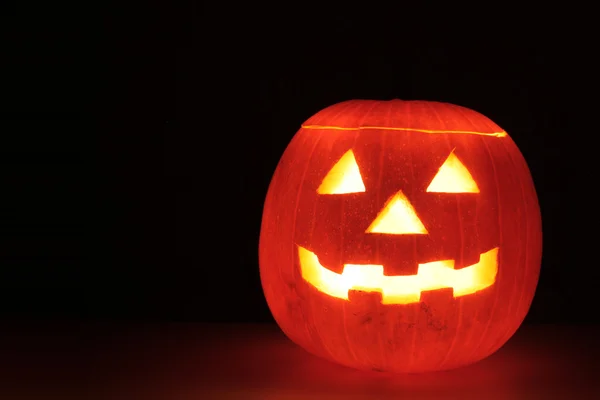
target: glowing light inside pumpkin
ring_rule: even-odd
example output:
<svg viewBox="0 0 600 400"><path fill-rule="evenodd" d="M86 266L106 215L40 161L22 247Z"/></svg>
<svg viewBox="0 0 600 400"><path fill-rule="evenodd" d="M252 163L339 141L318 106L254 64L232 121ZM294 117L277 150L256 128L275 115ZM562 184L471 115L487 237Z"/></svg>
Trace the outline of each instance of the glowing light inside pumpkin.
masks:
<svg viewBox="0 0 600 400"><path fill-rule="evenodd" d="M317 255L298 245L299 258L303 278L320 291L334 297L348 300L348 290L360 290L382 293L382 304L405 304L420 302L421 292L446 288L452 288L454 297L464 296L484 289L494 284L498 268L497 261L498 247L481 254L479 263L456 270L454 268L455 260L442 260L418 265L418 274L409 276L384 276L384 265L366 264L345 264L341 275L322 266L319 261ZM389 198L382 209L365 232L385 234L429 234L409 200L401 190ZM365 187L359 168L352 150L348 150L330 170L317 190L318 194L341 194L365 192ZM441 166L429 185L426 191L434 193L479 193L479 187L468 170L455 154L453 150Z"/></svg>
<svg viewBox="0 0 600 400"><path fill-rule="evenodd" d="M403 193L399 191L388 200L384 207L366 231L366 233L401 234L426 234L428 233L409 201Z"/></svg>
<svg viewBox="0 0 600 400"><path fill-rule="evenodd" d="M323 180L317 191L318 194L341 194L365 192L365 187L353 152L349 149L332 168Z"/></svg>
<svg viewBox="0 0 600 400"><path fill-rule="evenodd" d="M449 193L479 193L479 189L477 184L468 170L464 165L452 151L440 168L438 172L433 179L426 190L426 192Z"/></svg>
<svg viewBox="0 0 600 400"><path fill-rule="evenodd" d="M348 290L361 290L382 293L382 304L406 304L420 302L421 292L446 288L452 288L454 297L472 294L493 285L496 279L498 268L498 248L494 248L480 255L479 263L458 270L454 269L454 260L448 260L436 261L419 265L417 274L409 276L385 276L383 265L362 264L364 265L345 264L342 274L338 274L322 266L316 254L298 245L298 252L302 277L319 291L334 297L348 300Z"/></svg>

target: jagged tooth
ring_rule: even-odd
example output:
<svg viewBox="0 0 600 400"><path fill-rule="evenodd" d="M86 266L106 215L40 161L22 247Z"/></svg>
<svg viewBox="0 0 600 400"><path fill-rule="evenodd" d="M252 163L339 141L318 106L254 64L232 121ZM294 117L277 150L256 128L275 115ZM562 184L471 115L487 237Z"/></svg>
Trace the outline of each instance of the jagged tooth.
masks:
<svg viewBox="0 0 600 400"><path fill-rule="evenodd" d="M475 265L479 262L481 257L481 253L477 251L468 251L461 253L457 254L457 256L455 260L455 264L454 269L461 269Z"/></svg>

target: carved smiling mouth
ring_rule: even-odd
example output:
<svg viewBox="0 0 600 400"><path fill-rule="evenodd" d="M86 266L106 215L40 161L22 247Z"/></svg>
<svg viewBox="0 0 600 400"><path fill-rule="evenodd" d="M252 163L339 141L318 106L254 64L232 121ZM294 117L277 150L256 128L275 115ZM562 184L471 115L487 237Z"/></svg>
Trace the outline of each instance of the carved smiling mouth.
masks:
<svg viewBox="0 0 600 400"><path fill-rule="evenodd" d="M497 257L499 248L497 247L480 254L478 263L459 269L454 269L455 260L441 260L418 265L418 271L417 275L389 276L384 276L384 265L364 264L345 264L341 274L332 271L321 265L317 255L302 246L298 246L298 252L302 277L319 291L333 297L348 300L348 290L359 290L373 292L380 292L382 296L381 304L406 304L420 302L421 292L446 288L452 288L454 298L474 293L484 289L494 284L498 269Z"/></svg>

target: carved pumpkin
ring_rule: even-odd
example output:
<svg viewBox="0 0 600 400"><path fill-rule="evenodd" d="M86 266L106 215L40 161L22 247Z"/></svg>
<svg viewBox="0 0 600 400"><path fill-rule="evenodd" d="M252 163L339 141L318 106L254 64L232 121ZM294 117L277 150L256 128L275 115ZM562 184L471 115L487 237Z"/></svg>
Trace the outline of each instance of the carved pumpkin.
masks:
<svg viewBox="0 0 600 400"><path fill-rule="evenodd" d="M315 355L355 368L400 372L419 372L449 369L479 361L499 349L518 329L530 306L538 280L541 258L541 218L535 190L526 162L510 137L491 120L472 110L450 104L420 101L381 101L353 100L330 106L310 118L295 135L278 164L265 200L260 239L260 275L265 297L276 322L290 339Z"/></svg>

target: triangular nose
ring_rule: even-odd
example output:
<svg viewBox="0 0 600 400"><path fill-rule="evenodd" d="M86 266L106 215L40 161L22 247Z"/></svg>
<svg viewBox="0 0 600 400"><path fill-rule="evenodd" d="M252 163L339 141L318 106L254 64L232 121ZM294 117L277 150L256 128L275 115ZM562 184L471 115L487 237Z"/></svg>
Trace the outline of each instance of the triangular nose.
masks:
<svg viewBox="0 0 600 400"><path fill-rule="evenodd" d="M366 231L366 233L401 234L426 234L428 233L409 201L403 193L400 191L390 198Z"/></svg>

